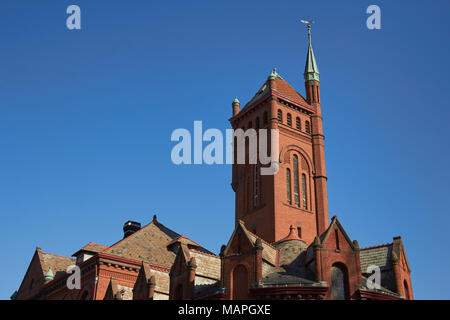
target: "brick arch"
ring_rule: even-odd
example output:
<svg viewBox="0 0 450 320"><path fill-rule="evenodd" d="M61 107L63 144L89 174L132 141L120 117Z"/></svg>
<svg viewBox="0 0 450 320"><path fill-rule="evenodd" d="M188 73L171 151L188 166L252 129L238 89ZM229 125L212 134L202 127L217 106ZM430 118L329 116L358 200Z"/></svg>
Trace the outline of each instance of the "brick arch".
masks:
<svg viewBox="0 0 450 320"><path fill-rule="evenodd" d="M291 151L295 151L299 153L305 160L309 168L310 174L313 175L315 174L315 168L311 158L306 151L302 148L296 145L285 145L281 150L279 155L279 159L280 163L286 162L285 156L286 157L289 153Z"/></svg>

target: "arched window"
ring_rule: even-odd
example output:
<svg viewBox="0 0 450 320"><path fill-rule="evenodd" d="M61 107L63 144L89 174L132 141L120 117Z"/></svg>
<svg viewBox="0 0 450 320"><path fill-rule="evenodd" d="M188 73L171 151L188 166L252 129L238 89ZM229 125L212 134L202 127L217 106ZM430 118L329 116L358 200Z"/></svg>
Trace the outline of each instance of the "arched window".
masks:
<svg viewBox="0 0 450 320"><path fill-rule="evenodd" d="M306 133L310 133L310 123L311 122L307 121L305 123L305 129Z"/></svg>
<svg viewBox="0 0 450 320"><path fill-rule="evenodd" d="M306 175L304 174L302 174L302 200L303 206L306 210L307 208L307 190Z"/></svg>
<svg viewBox="0 0 450 320"><path fill-rule="evenodd" d="M288 113L287 116L287 125L291 127L292 127L292 117L290 113Z"/></svg>
<svg viewBox="0 0 450 320"><path fill-rule="evenodd" d="M299 156L295 155L293 157L293 169L294 187L294 203L297 205L299 205L299 176L298 161L298 157Z"/></svg>
<svg viewBox="0 0 450 320"><path fill-rule="evenodd" d="M301 122L299 117L296 117L296 129L301 130Z"/></svg>
<svg viewBox="0 0 450 320"><path fill-rule="evenodd" d="M239 265L234 268L232 277L233 279L232 284L233 282L233 297L232 295L233 300L241 300L248 299L248 273L246 268L242 265Z"/></svg>
<svg viewBox="0 0 450 320"><path fill-rule="evenodd" d="M291 172L289 168L287 169L286 170L286 181L287 199L288 203L290 204L292 203L291 194Z"/></svg>
<svg viewBox="0 0 450 320"><path fill-rule="evenodd" d="M283 122L282 111L280 110L278 110L277 115L278 122L282 123Z"/></svg>
<svg viewBox="0 0 450 320"><path fill-rule="evenodd" d="M265 126L268 122L268 115L266 110L263 115L263 123Z"/></svg>
<svg viewBox="0 0 450 320"><path fill-rule="evenodd" d="M331 272L332 292L332 296L334 300L345 300L349 298L348 282L348 278L347 271L344 265L340 264L333 264Z"/></svg>
<svg viewBox="0 0 450 320"><path fill-rule="evenodd" d="M255 207L257 207L258 203L258 187L259 181L258 168L258 164L256 164L254 165L253 182L253 200L254 198L253 205Z"/></svg>
<svg viewBox="0 0 450 320"><path fill-rule="evenodd" d="M404 290L405 298L408 300L412 299L410 297L409 288L408 284L406 280L404 280Z"/></svg>

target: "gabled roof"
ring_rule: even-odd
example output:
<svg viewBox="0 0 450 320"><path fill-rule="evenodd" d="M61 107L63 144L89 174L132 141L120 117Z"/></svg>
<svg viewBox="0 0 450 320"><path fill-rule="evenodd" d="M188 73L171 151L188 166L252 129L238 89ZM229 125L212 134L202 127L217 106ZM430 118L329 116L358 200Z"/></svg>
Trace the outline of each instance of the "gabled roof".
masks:
<svg viewBox="0 0 450 320"><path fill-rule="evenodd" d="M66 274L66 270L68 266L75 264L75 259L58 255L42 252L41 248L37 247L32 258L16 295L15 298L20 299L27 299L37 294L46 281L52 280L50 274L55 278L62 274ZM32 290L30 287L32 282Z"/></svg>
<svg viewBox="0 0 450 320"><path fill-rule="evenodd" d="M108 246L94 243L93 242L89 242L89 243L73 254L72 256L75 256L82 251L92 252L93 253L97 253L102 252L108 248Z"/></svg>
<svg viewBox="0 0 450 320"><path fill-rule="evenodd" d="M347 234L345 230L342 226L337 217L338 216L334 216L329 226L325 232L320 235L321 244L322 243L324 243L335 228L335 227L339 229L350 246L354 251L355 247L349 236Z"/></svg>
<svg viewBox="0 0 450 320"><path fill-rule="evenodd" d="M64 273L65 275L68 266L75 264L75 259L63 256L47 253L38 250L38 254L39 258L42 268L43 276L47 273L49 269L52 269L52 272L55 278L60 274Z"/></svg>
<svg viewBox="0 0 450 320"><path fill-rule="evenodd" d="M168 249L166 245L168 242L180 236L179 234L161 224L158 221L154 220L134 233L116 243L102 252L103 253L138 261L144 261L153 264L170 268L172 265L175 258L175 253Z"/></svg>
<svg viewBox="0 0 450 320"><path fill-rule="evenodd" d="M169 247L174 244L178 242L182 244L191 245L189 246L197 247L201 247L201 246L192 240L183 235L179 235L181 236L175 238L168 243L167 246L168 247Z"/></svg>
<svg viewBox="0 0 450 320"><path fill-rule="evenodd" d="M174 244L178 241L185 242L194 246L197 250L209 253L210 252L193 241L186 237L181 235L166 227L155 219L139 230L102 251L102 253L112 255L137 261L143 261L153 265L163 266L161 267L171 268L176 256L176 252L172 250L170 244Z"/></svg>
<svg viewBox="0 0 450 320"><path fill-rule="evenodd" d="M260 88L255 94L236 116L237 117L241 115L247 111L253 103L264 97L264 99L270 96L276 96L286 101L309 110L313 112L315 108L308 104L303 96L299 93L286 81L276 72L276 69L274 69L268 78Z"/></svg>
<svg viewBox="0 0 450 320"><path fill-rule="evenodd" d="M256 240L258 236L250 232L245 226L243 221L239 220L239 222L236 226L230 239L224 251L224 254L227 255L228 251L235 236L239 229L242 231L251 246L254 247ZM277 263L277 257L278 253L277 249L262 239L261 240L263 249L262 254L262 258L266 261L275 266Z"/></svg>

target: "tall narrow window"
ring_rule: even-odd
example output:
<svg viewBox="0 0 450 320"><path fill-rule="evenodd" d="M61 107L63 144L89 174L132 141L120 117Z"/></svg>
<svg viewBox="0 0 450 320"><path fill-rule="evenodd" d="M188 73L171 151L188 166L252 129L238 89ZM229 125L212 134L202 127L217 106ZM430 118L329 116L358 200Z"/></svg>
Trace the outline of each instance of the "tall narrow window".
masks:
<svg viewBox="0 0 450 320"><path fill-rule="evenodd" d="M282 123L283 122L282 111L280 110L278 110L277 115L278 122Z"/></svg>
<svg viewBox="0 0 450 320"><path fill-rule="evenodd" d="M254 167L254 179L253 192L254 190L253 199L253 206L256 207L257 207L258 203L258 183L259 178L258 173L258 164L255 164Z"/></svg>
<svg viewBox="0 0 450 320"><path fill-rule="evenodd" d="M266 110L263 115L263 123L264 125L268 123L268 115Z"/></svg>
<svg viewBox="0 0 450 320"><path fill-rule="evenodd" d="M292 127L292 117L290 113L288 113L287 116L287 125L291 127Z"/></svg>
<svg viewBox="0 0 450 320"><path fill-rule="evenodd" d="M290 169L286 169L286 181L287 199L288 203L290 204L292 203L291 194L291 173Z"/></svg>
<svg viewBox="0 0 450 320"><path fill-rule="evenodd" d="M299 205L299 176L298 163L298 159L297 155L294 155L293 158L293 162L294 188L294 203L297 205Z"/></svg>
<svg viewBox="0 0 450 320"><path fill-rule="evenodd" d="M302 200L303 206L306 210L307 208L307 190L306 175L304 174L302 174Z"/></svg>
<svg viewBox="0 0 450 320"><path fill-rule="evenodd" d="M305 125L305 129L306 133L310 133L310 122L308 121L306 121Z"/></svg>
<svg viewBox="0 0 450 320"><path fill-rule="evenodd" d="M339 234L338 230L336 228L335 233L336 249L339 250L340 250Z"/></svg>
<svg viewBox="0 0 450 320"><path fill-rule="evenodd" d="M259 129L260 127L260 119L258 116L255 121L256 129Z"/></svg>
<svg viewBox="0 0 450 320"><path fill-rule="evenodd" d="M299 117L296 117L296 129L301 130L301 122Z"/></svg>
<svg viewBox="0 0 450 320"><path fill-rule="evenodd" d="M299 225L297 228L298 237L301 238L302 238L302 235L301 228Z"/></svg>

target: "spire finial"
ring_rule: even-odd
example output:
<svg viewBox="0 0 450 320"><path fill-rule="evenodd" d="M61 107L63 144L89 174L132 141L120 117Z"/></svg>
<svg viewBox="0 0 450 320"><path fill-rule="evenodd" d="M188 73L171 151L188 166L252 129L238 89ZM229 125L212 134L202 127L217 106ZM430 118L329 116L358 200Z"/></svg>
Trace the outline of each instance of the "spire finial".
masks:
<svg viewBox="0 0 450 320"><path fill-rule="evenodd" d="M308 42L309 42L307 58L304 75L305 80L307 81L312 80L319 81L319 75L320 75L314 55L311 43L311 24L315 22L312 20L301 20L302 23L307 24L308 28Z"/></svg>

